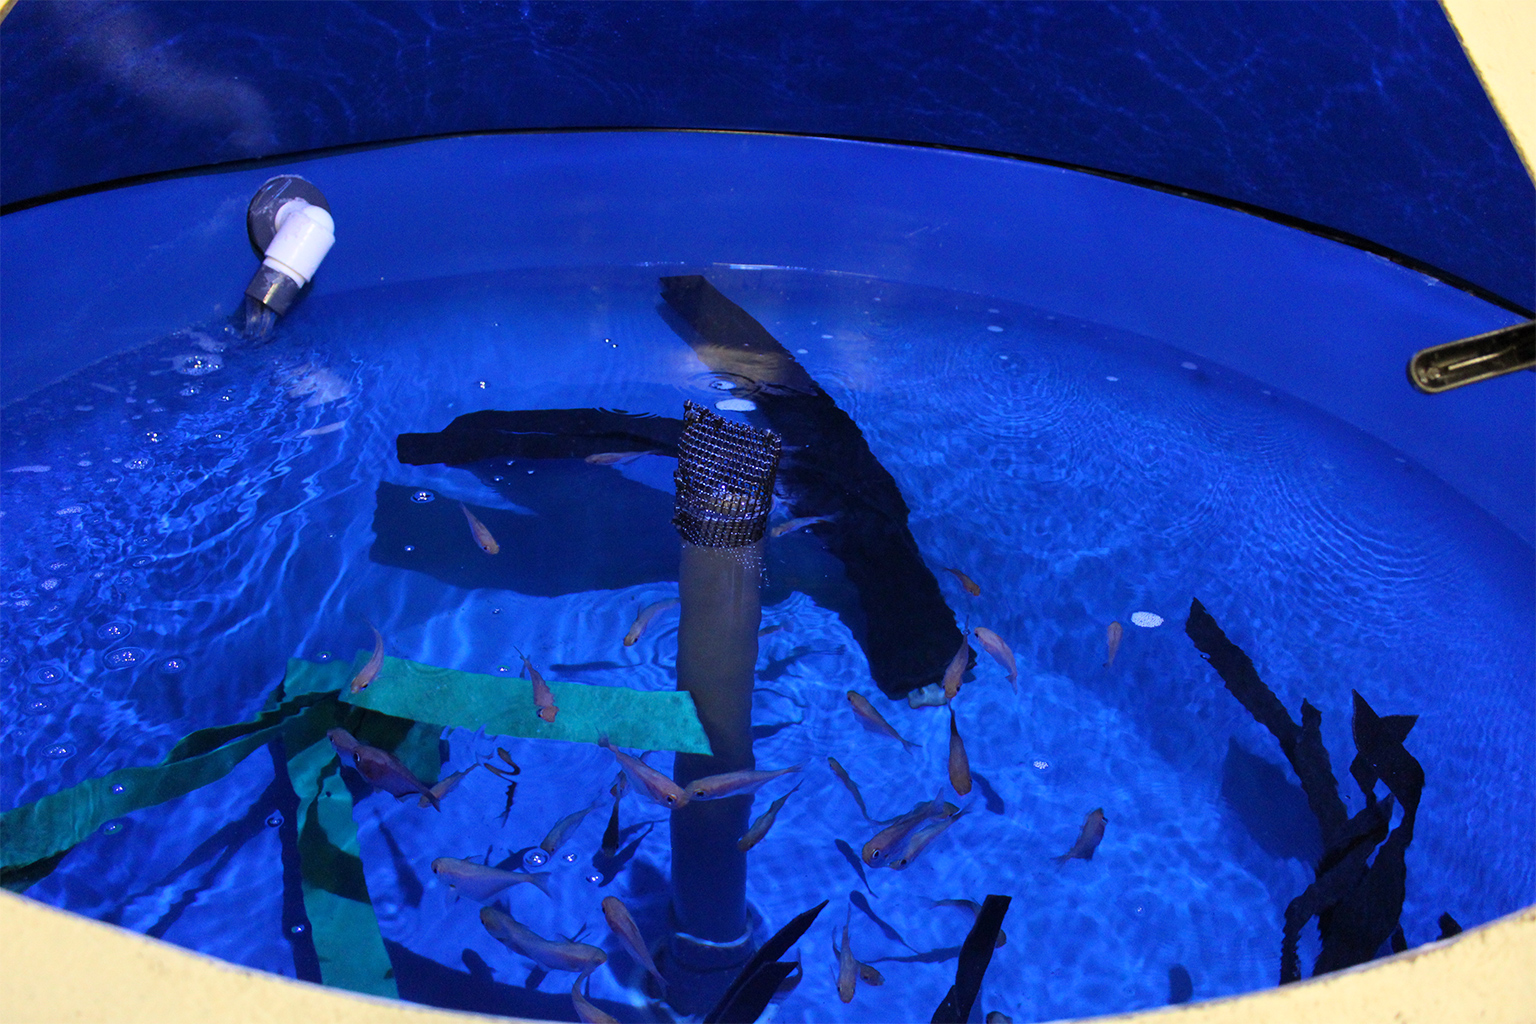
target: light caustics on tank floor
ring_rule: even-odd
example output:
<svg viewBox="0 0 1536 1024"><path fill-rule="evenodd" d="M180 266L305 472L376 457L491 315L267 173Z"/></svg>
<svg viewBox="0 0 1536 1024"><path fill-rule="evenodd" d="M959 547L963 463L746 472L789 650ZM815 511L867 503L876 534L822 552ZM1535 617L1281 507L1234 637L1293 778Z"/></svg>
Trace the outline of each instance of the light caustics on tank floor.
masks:
<svg viewBox="0 0 1536 1024"><path fill-rule="evenodd" d="M1515 707L1533 671L1529 548L1397 451L1265 386L1156 342L981 296L803 271L615 267L475 276L321 298L257 345L219 326L187 331L79 371L4 411L5 672L14 725L3 738L6 883L45 901L267 970L424 1002L548 1019L773 1013L788 1020L962 1019L969 1004L1019 1020L1102 1013L1251 990L1422 943L1530 900L1529 823L1500 810L1529 796L1530 743ZM775 490L768 519L728 480L698 490L695 508L759 526L721 549L679 540L673 487L688 428L721 416L781 450L751 477Z"/></svg>

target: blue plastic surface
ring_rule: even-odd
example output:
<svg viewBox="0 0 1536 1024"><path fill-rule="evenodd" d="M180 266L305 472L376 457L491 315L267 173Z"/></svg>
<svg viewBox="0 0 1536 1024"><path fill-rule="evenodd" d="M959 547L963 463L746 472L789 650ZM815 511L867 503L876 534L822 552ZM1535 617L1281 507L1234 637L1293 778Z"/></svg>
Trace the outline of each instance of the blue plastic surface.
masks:
<svg viewBox="0 0 1536 1024"><path fill-rule="evenodd" d="M1131 175L1263 207L1361 237L1457 275L1530 309L1536 301L1536 193L1440 8L1434 3L520 3L123 3L106 6L22 1L0 26L0 199L7 203L127 176L328 147L445 133L577 127L732 128L903 140L1006 152Z"/></svg>
<svg viewBox="0 0 1536 1024"><path fill-rule="evenodd" d="M1516 322L1507 311L1381 258L1252 216L1077 172L997 158L896 146L796 138L690 133L594 133L459 138L284 165L316 181L332 201L339 241L312 286L318 294L499 269L653 263L700 268L728 263L815 268L993 295L1163 340L1291 393L1390 443L1456 487L1530 543L1536 521L1536 381L1524 373L1435 397L1420 395L1408 385L1403 367L1416 349ZM1 395L9 402L85 364L235 308L256 264L245 236L244 207L269 170L179 179L89 195L0 218Z"/></svg>

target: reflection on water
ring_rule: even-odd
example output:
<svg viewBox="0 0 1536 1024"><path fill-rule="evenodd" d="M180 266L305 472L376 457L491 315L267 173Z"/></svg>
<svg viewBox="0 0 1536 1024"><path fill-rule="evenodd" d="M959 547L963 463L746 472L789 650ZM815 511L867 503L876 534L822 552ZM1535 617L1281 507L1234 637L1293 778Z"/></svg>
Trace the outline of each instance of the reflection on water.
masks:
<svg viewBox="0 0 1536 1024"><path fill-rule="evenodd" d="M431 871L438 858L547 876L548 892L513 884L488 904L542 940L601 949L581 996L621 1020L646 1019L649 972L604 919L604 897L619 899L653 953L673 931L671 810L615 787L615 755L595 744L394 725L343 703L304 704L276 691L293 656L352 677L380 628L388 657L516 681L520 650L558 684L663 692L677 688L680 619L661 611L626 645L640 612L679 595L666 438L443 465L401 462L400 435L436 434L483 410L619 410L675 422L685 401L752 400L747 419L781 428L787 449L773 524L837 514L766 539L752 702L752 752L762 768L806 767L752 794L742 829L779 803L771 827L746 853L745 897L757 942L830 899L783 961L779 1020L927 1020L951 988L973 916L944 902L1012 896L978 1006L1022 1020L1111 1012L1274 985L1286 951L1308 974L1329 940L1287 930L1288 908L1329 874L1328 850L1359 851L1325 830L1287 753L1203 660L1183 628L1197 596L1292 719L1309 720L1343 820L1367 824L1369 864L1401 857L1401 941L1410 947L1536 899L1528 803L1532 787L1531 551L1397 452L1266 388L1166 346L991 299L799 272L709 274L803 369L769 387L685 331L649 269L468 278L316 300L256 348L204 329L96 364L3 411L3 698L14 711L0 747L8 810L124 770L166 763L191 772L251 721L249 750L186 796L101 817L64 855L7 875L34 897L271 971L489 1012L570 1019L574 973L505 946L479 919L481 907ZM863 524L893 522L889 493L902 502L910 565L929 574L944 644L936 673L870 616L871 593L915 605L879 553L849 551ZM474 765L434 807L386 794L304 732L322 713L432 785ZM781 412L808 400L807 380L855 430L890 490L866 490ZM1351 690L1383 713L1369 743L1404 746L1424 771L1424 793L1410 825L1388 760L1357 773L1362 715ZM896 824L918 852L900 871L870 866L864 847ZM848 691L867 699L913 749L859 725ZM907 670L940 694L913 707L886 683ZM1106 820L1091 855L1051 861L1082 844L1086 816L1099 807ZM972 629L955 699L944 707L941 676ZM952 789L950 707L973 791ZM319 857L336 883L323 917L308 879ZM1019 678L981 647L979 626L1007 644ZM540 839L584 807L553 855L539 863ZM98 799L135 799L142 781L119 773ZM846 1005L838 989L845 925L855 979ZM341 978L324 952L339 942L360 967ZM475 541L461 502L498 541L495 556ZM1109 666L1108 624L1125 623ZM1421 716L1403 745L1399 716ZM665 750L646 761L671 776Z"/></svg>

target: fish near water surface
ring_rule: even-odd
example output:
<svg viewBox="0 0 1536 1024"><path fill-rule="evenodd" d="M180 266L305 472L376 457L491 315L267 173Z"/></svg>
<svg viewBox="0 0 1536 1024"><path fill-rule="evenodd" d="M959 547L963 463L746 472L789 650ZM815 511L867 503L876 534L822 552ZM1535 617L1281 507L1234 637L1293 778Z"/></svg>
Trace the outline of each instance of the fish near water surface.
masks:
<svg viewBox="0 0 1536 1024"><path fill-rule="evenodd" d="M528 873L496 868L457 858L440 857L431 862L431 870L450 886L463 895L478 902L486 902L513 885L527 883L535 886L548 897L553 898L548 888L548 879L552 876L548 872Z"/></svg>
<svg viewBox="0 0 1536 1024"><path fill-rule="evenodd" d="M854 996L858 977L858 964L851 952L850 925L846 919L843 931L841 947L837 949L838 961L837 991L842 1002L849 1003ZM849 914L851 919L851 908Z"/></svg>
<svg viewBox="0 0 1536 1024"><path fill-rule="evenodd" d="M583 943L545 939L507 914L492 907L484 907L480 915L481 921L489 934L513 951L522 955L548 970L588 973L607 961L606 953L598 947Z"/></svg>
<svg viewBox="0 0 1536 1024"><path fill-rule="evenodd" d="M680 598L668 598L648 605L641 609L626 635L623 642L625 647L634 645L644 633L653 619L659 614L679 604Z"/></svg>
<svg viewBox="0 0 1536 1024"><path fill-rule="evenodd" d="M464 503L460 501L459 505L468 522L475 543L488 555L495 555L499 553L499 545L489 530L468 508Z"/></svg>
<svg viewBox="0 0 1536 1024"><path fill-rule="evenodd" d="M650 767L639 759L624 753L610 743L605 734L599 741L599 746L611 751L636 790L643 793L654 802L671 810L684 806L690 799L689 794L664 774Z"/></svg>
<svg viewBox="0 0 1536 1024"><path fill-rule="evenodd" d="M950 741L948 757L948 770L951 783L957 793L963 796L969 793L972 787L969 765L963 741L958 731L955 713L952 706L950 712Z"/></svg>
<svg viewBox="0 0 1536 1024"><path fill-rule="evenodd" d="M585 457L584 461L589 464L604 466L613 466L625 464L651 454L656 454L651 450L641 451L610 452L596 453Z"/></svg>
<svg viewBox="0 0 1536 1024"><path fill-rule="evenodd" d="M966 593L972 597L979 596L980 592L979 586L966 574L958 570L948 567L944 567L944 570L952 574L962 586Z"/></svg>
<svg viewBox="0 0 1536 1024"><path fill-rule="evenodd" d="M430 793L440 801L450 792L457 787L461 779L480 764L476 763L466 768L448 775L430 787ZM427 796L423 795L420 799L418 805L423 808L429 806L430 802Z"/></svg>
<svg viewBox="0 0 1536 1024"><path fill-rule="evenodd" d="M579 1020L587 1024L621 1024L617 1019L590 1002L580 991L583 983L589 977L590 971L580 975L575 981L571 990L572 1003Z"/></svg>
<svg viewBox="0 0 1536 1024"><path fill-rule="evenodd" d="M921 802L911 811L898 817L866 843L861 854L864 863L872 867L882 867L889 858L892 850L898 847L914 832L930 821L944 819L958 813L958 808L943 801L941 792L931 801Z"/></svg>
<svg viewBox="0 0 1536 1024"><path fill-rule="evenodd" d="M913 862L921 852L951 826L969 811L960 809L942 818L931 819L921 824L919 828L907 834L897 846L889 851L888 866L894 870L903 870Z"/></svg>
<svg viewBox="0 0 1536 1024"><path fill-rule="evenodd" d="M564 844L589 813L598 806L598 801L563 817L549 831L539 845L545 853L552 855Z"/></svg>
<svg viewBox="0 0 1536 1024"><path fill-rule="evenodd" d="M382 636L378 630L370 624L370 628L375 636L375 648L369 659L349 683L349 693L356 694L367 688L377 676L381 668L384 654L384 644Z"/></svg>
<svg viewBox="0 0 1536 1024"><path fill-rule="evenodd" d="M551 689L526 655L522 655L523 669L532 686L535 706L539 717L546 722L553 722L558 712Z"/></svg>
<svg viewBox="0 0 1536 1024"><path fill-rule="evenodd" d="M767 811L756 819L738 842L738 850L745 852L757 844L767 833L774 823L779 812L789 797L800 788L801 783L772 802Z"/></svg>
<svg viewBox="0 0 1536 1024"><path fill-rule="evenodd" d="M754 792L770 781L789 773L803 771L803 762L784 769L765 771L746 770L704 777L693 781L686 788L690 800L701 801L721 799L741 794Z"/></svg>
<svg viewBox="0 0 1536 1024"><path fill-rule="evenodd" d="M1111 621L1106 630L1106 635L1108 655L1103 667L1111 667L1120 646L1123 634L1123 628L1118 621Z"/></svg>
<svg viewBox="0 0 1536 1024"><path fill-rule="evenodd" d="M1095 851L1103 838L1107 821L1102 808L1096 808L1087 814L1079 836L1071 849L1065 854L1052 858L1058 865L1064 865L1068 859L1078 858L1091 861Z"/></svg>
<svg viewBox="0 0 1536 1024"><path fill-rule="evenodd" d="M624 903L612 895L602 899L601 908L609 927L639 964L645 968L657 981L664 992L668 983L659 971L637 926Z"/></svg>
<svg viewBox="0 0 1536 1024"><path fill-rule="evenodd" d="M919 745L906 741L863 696L852 690L847 690L847 699L860 722L866 729L877 734L893 738L902 743L905 749L912 750Z"/></svg>
<svg viewBox="0 0 1536 1024"><path fill-rule="evenodd" d="M834 515L800 517L778 524L769 531L771 536L777 538L815 524L829 522L837 517Z"/></svg>
<svg viewBox="0 0 1536 1024"><path fill-rule="evenodd" d="M962 643L946 668L942 682L946 700L952 700L958 693L962 684L964 674L969 666L972 653L966 634L962 633Z"/></svg>
<svg viewBox="0 0 1536 1024"><path fill-rule="evenodd" d="M1017 691L1017 667L1012 651L1006 643L992 630L977 626L973 633L978 642L1008 673L1008 681Z"/></svg>
<svg viewBox="0 0 1536 1024"><path fill-rule="evenodd" d="M415 777L405 765L386 751L362 743L346 730L338 727L328 731L327 736L342 763L350 763L375 788L382 789L397 797L418 796L440 811L439 795Z"/></svg>

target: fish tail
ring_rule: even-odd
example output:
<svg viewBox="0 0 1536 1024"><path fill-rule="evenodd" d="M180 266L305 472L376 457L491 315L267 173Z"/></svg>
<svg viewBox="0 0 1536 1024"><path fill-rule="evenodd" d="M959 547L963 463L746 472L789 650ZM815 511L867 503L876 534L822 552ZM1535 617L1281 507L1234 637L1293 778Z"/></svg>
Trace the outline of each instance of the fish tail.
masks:
<svg viewBox="0 0 1536 1024"><path fill-rule="evenodd" d="M421 796L422 806L426 806L426 803L430 803L433 808L440 812L441 811L440 802L438 796L429 789L426 789Z"/></svg>
<svg viewBox="0 0 1536 1024"><path fill-rule="evenodd" d="M548 887L548 880L552 874L548 872L539 872L531 874L530 881L534 885L550 899L554 898Z"/></svg>
<svg viewBox="0 0 1536 1024"><path fill-rule="evenodd" d="M1062 867L1073 855L1070 853L1052 857L1051 860L1055 862L1058 867Z"/></svg>

